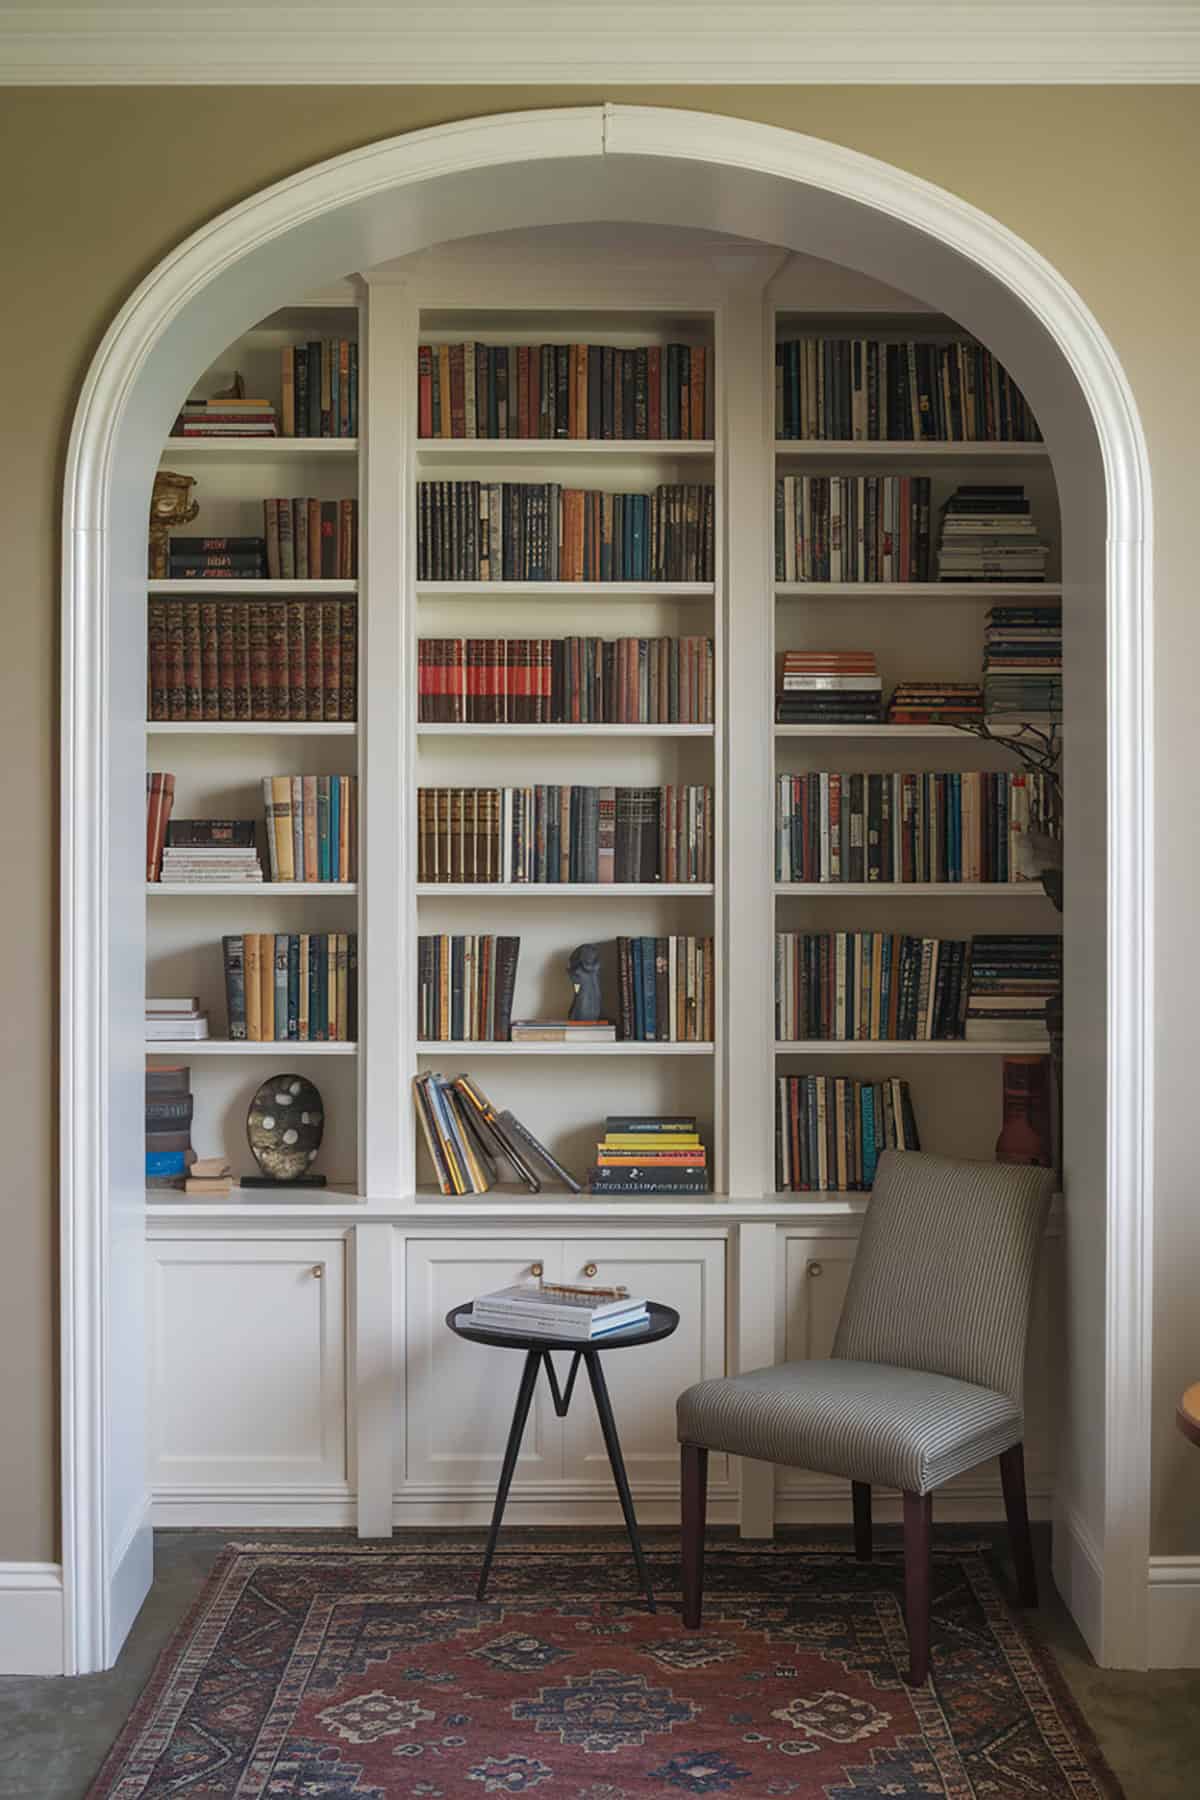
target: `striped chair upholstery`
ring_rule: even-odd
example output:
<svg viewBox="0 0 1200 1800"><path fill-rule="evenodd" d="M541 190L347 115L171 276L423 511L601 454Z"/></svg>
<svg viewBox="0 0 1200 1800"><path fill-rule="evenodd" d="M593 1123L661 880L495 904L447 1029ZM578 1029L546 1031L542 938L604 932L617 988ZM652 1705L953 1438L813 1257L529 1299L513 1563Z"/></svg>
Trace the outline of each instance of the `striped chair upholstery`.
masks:
<svg viewBox="0 0 1200 1800"><path fill-rule="evenodd" d="M914 1152L889 1152L881 1156L831 1360L786 1363L692 1386L677 1401L678 1438L686 1444L839 1475L856 1482L897 1487L918 1495L1022 1441L1022 1395L1026 1334L1036 1260L1053 1186L1053 1172L1041 1168L967 1162Z"/></svg>

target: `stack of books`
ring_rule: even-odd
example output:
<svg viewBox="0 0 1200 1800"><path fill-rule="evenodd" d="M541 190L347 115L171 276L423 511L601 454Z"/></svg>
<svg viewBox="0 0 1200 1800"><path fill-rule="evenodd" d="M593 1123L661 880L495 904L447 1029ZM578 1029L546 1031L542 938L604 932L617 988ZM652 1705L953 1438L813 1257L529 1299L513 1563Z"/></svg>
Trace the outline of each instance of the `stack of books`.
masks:
<svg viewBox="0 0 1200 1800"><path fill-rule="evenodd" d="M420 721L461 723L712 723L714 701L713 641L706 637L634 637L606 640L597 637L537 638L458 638L421 638L418 648L418 714Z"/></svg>
<svg viewBox="0 0 1200 1800"><path fill-rule="evenodd" d="M563 343L502 345L468 342L419 345L418 353L418 425L421 438L705 439L714 435L713 349L684 343L630 347Z"/></svg>
<svg viewBox="0 0 1200 1800"><path fill-rule="evenodd" d="M353 721L356 716L357 666L357 603L354 599L279 597L268 600L219 599L150 597L148 620L148 718L157 721Z"/></svg>
<svg viewBox="0 0 1200 1800"><path fill-rule="evenodd" d="M418 881L427 883L707 883L713 880L713 806L710 786L610 787L540 785L520 788L419 788L418 793Z"/></svg>
<svg viewBox="0 0 1200 1800"><path fill-rule="evenodd" d="M347 579L357 577L358 537L357 501L353 499L329 500L299 497L263 499L266 573L270 579Z"/></svg>
<svg viewBox="0 0 1200 1800"><path fill-rule="evenodd" d="M865 1191L871 1188L879 1155L886 1149L920 1150L920 1143L907 1082L893 1076L871 1083L840 1076L808 1075L778 1077L776 1095L776 1183L778 1191Z"/></svg>
<svg viewBox="0 0 1200 1800"><path fill-rule="evenodd" d="M196 997L168 998L147 997L145 1003L145 1040L166 1042L184 1040L197 1041L209 1038L208 1014L202 1010Z"/></svg>
<svg viewBox="0 0 1200 1800"><path fill-rule="evenodd" d="M709 1177L706 1149L700 1138L695 1116L650 1115L606 1117L604 1138L597 1144L595 1164L587 1171L590 1192L614 1197L661 1194L684 1196L709 1193Z"/></svg>
<svg viewBox="0 0 1200 1800"><path fill-rule="evenodd" d="M970 995L967 1009L965 1035L968 1040L991 1041L1008 1039L1042 1041L1046 1038L1046 1003L1062 989L1062 939L1055 934L1025 934L1021 935L978 935L973 939Z"/></svg>
<svg viewBox="0 0 1200 1800"><path fill-rule="evenodd" d="M358 965L357 934L331 931L327 933L250 933L225 935L222 944L230 1040L236 1041L355 1042L358 1028Z"/></svg>
<svg viewBox="0 0 1200 1800"><path fill-rule="evenodd" d="M775 1036L781 1040L925 1041L962 1038L967 1001L971 947L968 941L909 936L873 931L779 934L775 942Z"/></svg>
<svg viewBox="0 0 1200 1800"><path fill-rule="evenodd" d="M780 653L777 664L776 718L779 723L809 723L827 725L880 723L882 714L882 682L873 651L821 651L793 650Z"/></svg>
<svg viewBox="0 0 1200 1800"><path fill-rule="evenodd" d="M929 341L809 337L777 341L775 361L776 437L787 439L818 440L1038 441L1042 436L1027 403L1009 374L982 345L973 340Z"/></svg>
<svg viewBox="0 0 1200 1800"><path fill-rule="evenodd" d="M192 398L185 403L176 419L171 435L175 437L206 437L271 438L278 435L278 422L275 406L265 398L214 397L210 399Z"/></svg>
<svg viewBox="0 0 1200 1800"><path fill-rule="evenodd" d="M537 1285L518 1284L475 1299L469 1321L478 1327L536 1337L561 1337L585 1341L644 1324L650 1317L645 1299L633 1297L623 1288L574 1287L544 1282Z"/></svg>
<svg viewBox="0 0 1200 1800"><path fill-rule="evenodd" d="M467 934L418 936L418 996L417 1033L419 1041L509 1041L511 1014L520 947L520 937Z"/></svg>
<svg viewBox="0 0 1200 1800"><path fill-rule="evenodd" d="M330 339L283 347L281 355L282 434L287 437L353 437L358 435L358 345L354 340Z"/></svg>
<svg viewBox="0 0 1200 1800"><path fill-rule="evenodd" d="M166 772L146 772L147 825L146 830L146 881L155 883L160 879L161 863L175 793L175 774Z"/></svg>
<svg viewBox="0 0 1200 1800"><path fill-rule="evenodd" d="M356 777L339 775L265 776L261 779L272 882L349 882L355 880L358 818Z"/></svg>
<svg viewBox="0 0 1200 1800"><path fill-rule="evenodd" d="M984 690L979 684L935 681L904 681L896 685L888 705L887 718L888 723L961 725L982 721L984 713Z"/></svg>
<svg viewBox="0 0 1200 1800"><path fill-rule="evenodd" d="M938 578L943 581L1010 581L1039 582L1044 580L1050 547L1041 540L1022 486L1008 484L986 485L962 485L943 505L938 560Z"/></svg>
<svg viewBox="0 0 1200 1800"><path fill-rule="evenodd" d="M781 582L918 582L930 579L930 479L917 476L796 476L783 476L775 485L775 578Z"/></svg>
<svg viewBox="0 0 1200 1800"><path fill-rule="evenodd" d="M168 824L161 866L161 881L198 884L231 882L261 884L263 873L256 846L255 822L251 820L213 820L173 820Z"/></svg>
<svg viewBox="0 0 1200 1800"><path fill-rule="evenodd" d="M1062 605L992 607L988 613L985 631L984 678L985 709L989 717L1000 718L1062 717Z"/></svg>
<svg viewBox="0 0 1200 1800"><path fill-rule="evenodd" d="M194 1104L190 1088L190 1069L185 1065L146 1067L145 1076L145 1183L149 1189L182 1188L194 1154L190 1143Z"/></svg>
<svg viewBox="0 0 1200 1800"><path fill-rule="evenodd" d="M617 967L620 1037L624 1041L653 1042L712 1042L715 1026L715 990L714 945L712 937L674 936L617 938Z"/></svg>
<svg viewBox="0 0 1200 1800"><path fill-rule="evenodd" d="M267 573L266 544L264 538L251 536L172 536L169 541L168 574L170 579L206 580L211 579L258 580Z"/></svg>
<svg viewBox="0 0 1200 1800"><path fill-rule="evenodd" d="M529 1019L513 1021L510 1032L511 1042L519 1043L593 1044L616 1041L616 1025L604 1020L575 1021L568 1019Z"/></svg>
<svg viewBox="0 0 1200 1800"><path fill-rule="evenodd" d="M542 1190L538 1163L574 1194L582 1191L580 1183L510 1110L497 1108L468 1074L452 1080L433 1072L413 1077L413 1089L417 1115L441 1193L450 1197L488 1192L506 1170L534 1194Z"/></svg>
<svg viewBox="0 0 1200 1800"><path fill-rule="evenodd" d="M189 1167L184 1184L184 1191L190 1196L214 1199L228 1197L233 1184L231 1165L223 1156L204 1158L196 1158Z"/></svg>

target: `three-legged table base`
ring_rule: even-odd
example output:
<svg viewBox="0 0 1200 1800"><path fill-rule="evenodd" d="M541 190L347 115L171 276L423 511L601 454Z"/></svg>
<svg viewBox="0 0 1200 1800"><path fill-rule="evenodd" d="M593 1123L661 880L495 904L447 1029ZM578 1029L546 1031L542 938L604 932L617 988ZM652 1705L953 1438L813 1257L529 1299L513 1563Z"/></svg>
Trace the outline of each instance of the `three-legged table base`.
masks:
<svg viewBox="0 0 1200 1800"><path fill-rule="evenodd" d="M561 1418L567 1414L581 1361L586 1368L639 1579L650 1612L657 1611L640 1537L600 1354L594 1349L575 1350L565 1387L560 1390L549 1349L529 1347L520 1381L481 1570L476 1591L476 1599L483 1600L540 1365L544 1364L556 1415Z"/></svg>

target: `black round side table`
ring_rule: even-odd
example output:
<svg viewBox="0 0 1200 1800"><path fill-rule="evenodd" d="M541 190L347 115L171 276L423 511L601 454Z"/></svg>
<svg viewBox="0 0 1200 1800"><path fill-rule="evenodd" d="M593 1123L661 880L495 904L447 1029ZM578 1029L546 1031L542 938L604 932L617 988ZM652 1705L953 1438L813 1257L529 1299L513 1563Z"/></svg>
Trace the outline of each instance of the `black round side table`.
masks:
<svg viewBox="0 0 1200 1800"><path fill-rule="evenodd" d="M600 1353L654 1343L674 1333L680 1321L675 1308L649 1301L648 1320L589 1339L549 1336L474 1324L471 1305L453 1308L446 1316L446 1325L462 1338L499 1348L524 1349L526 1354L501 1471L484 1558L476 1590L476 1599L483 1600L509 1491L540 1367L544 1365L556 1416L566 1417L581 1361L585 1365L633 1553L640 1583L649 1611L656 1611ZM556 1350L573 1353L565 1387L560 1390L550 1352Z"/></svg>

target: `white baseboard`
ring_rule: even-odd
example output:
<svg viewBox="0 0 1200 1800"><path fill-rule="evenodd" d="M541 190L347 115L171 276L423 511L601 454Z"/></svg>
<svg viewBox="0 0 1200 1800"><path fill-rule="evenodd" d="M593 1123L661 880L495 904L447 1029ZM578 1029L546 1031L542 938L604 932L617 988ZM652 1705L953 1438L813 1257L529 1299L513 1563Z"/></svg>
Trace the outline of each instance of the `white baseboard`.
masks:
<svg viewBox="0 0 1200 1800"><path fill-rule="evenodd" d="M64 1671L64 1605L62 1567L58 1563L0 1562L0 1675L62 1675Z"/></svg>
<svg viewBox="0 0 1200 1800"><path fill-rule="evenodd" d="M157 1528L203 1527L241 1529L249 1528L274 1529L305 1528L343 1529L356 1524L356 1500L353 1492L344 1486L299 1486L293 1487L185 1487L156 1489L152 1497L151 1522Z"/></svg>
<svg viewBox="0 0 1200 1800"><path fill-rule="evenodd" d="M1100 1662L1103 1645L1103 1571L1099 1552L1085 1523L1075 1511L1060 1502L1054 1522L1052 1567L1055 1585L1096 1660Z"/></svg>
<svg viewBox="0 0 1200 1800"><path fill-rule="evenodd" d="M109 1663L114 1662L144 1602L153 1580L154 1567L152 1522L148 1496L131 1518L114 1555L109 1605Z"/></svg>
<svg viewBox="0 0 1200 1800"><path fill-rule="evenodd" d="M1148 1578L1149 1584L1147 1615L1147 1661L1150 1668L1175 1669L1200 1669L1200 1555L1176 1557L1150 1557Z"/></svg>

